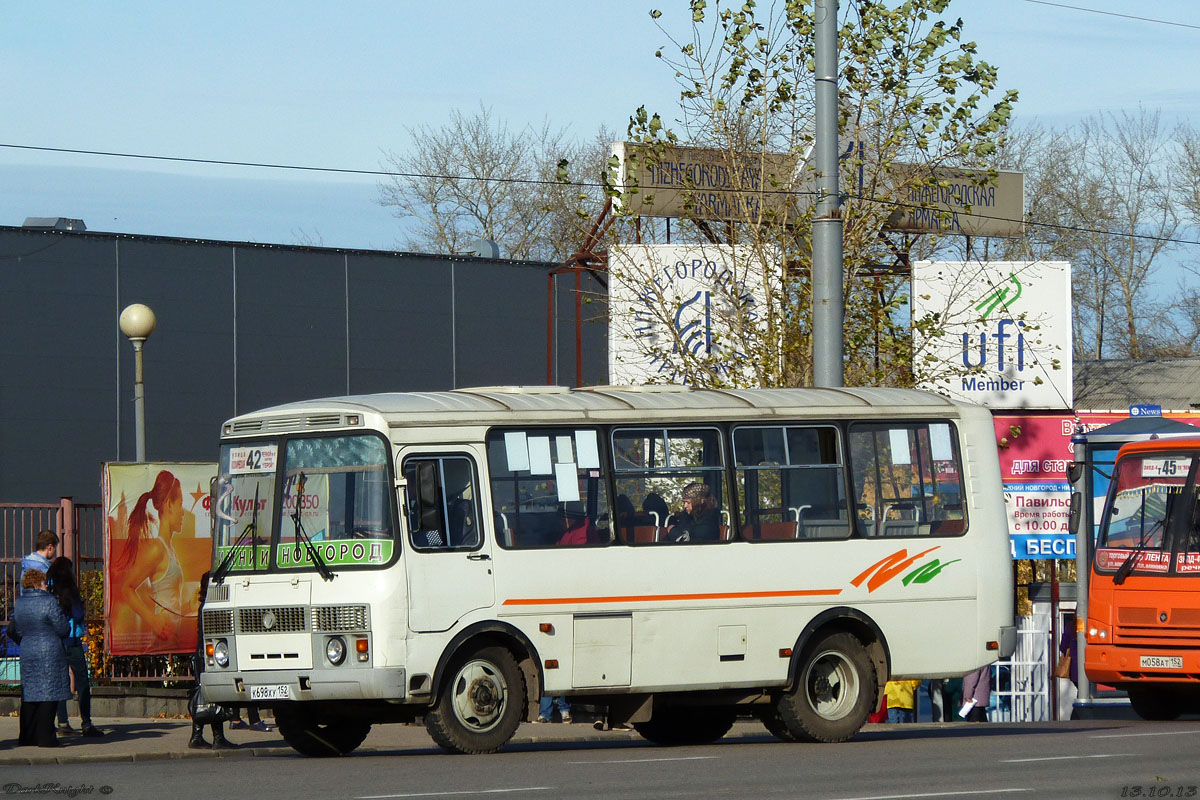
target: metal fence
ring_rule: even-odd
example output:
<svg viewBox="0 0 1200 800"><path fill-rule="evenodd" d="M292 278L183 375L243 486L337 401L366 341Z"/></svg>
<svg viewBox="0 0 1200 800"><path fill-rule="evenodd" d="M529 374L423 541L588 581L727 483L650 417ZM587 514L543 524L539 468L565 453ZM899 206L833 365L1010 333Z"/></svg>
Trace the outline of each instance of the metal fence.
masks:
<svg viewBox="0 0 1200 800"><path fill-rule="evenodd" d="M104 617L103 574L105 558L103 508L98 504L77 504L65 498L58 503L22 504L0 503L0 629L7 624L19 592L21 559L32 550L37 534L44 529L54 530L60 538L59 553L72 559L77 571L78 581L88 607L88 634L85 640L88 650L90 680L93 684L166 683L191 682L191 654L172 656L131 656L109 657L104 648ZM10 657L9 643L0 633L0 684L15 684L19 679L17 661Z"/></svg>
<svg viewBox="0 0 1200 800"><path fill-rule="evenodd" d="M1050 619L1047 613L1017 617L1018 638L1016 650L1010 659L999 661L992 665L992 687L995 707L988 710L988 720L995 722L1025 722L1051 720L1050 689L1050 678L1052 670L1050 647Z"/></svg>

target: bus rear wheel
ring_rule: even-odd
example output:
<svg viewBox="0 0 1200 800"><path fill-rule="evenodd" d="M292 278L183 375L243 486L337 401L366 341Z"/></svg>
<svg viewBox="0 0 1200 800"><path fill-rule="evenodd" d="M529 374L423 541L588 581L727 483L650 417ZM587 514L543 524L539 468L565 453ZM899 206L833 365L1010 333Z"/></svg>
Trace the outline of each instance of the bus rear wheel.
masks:
<svg viewBox="0 0 1200 800"><path fill-rule="evenodd" d="M677 746L706 744L720 739L731 729L737 714L731 710L716 708L668 707L654 712L650 721L634 723L635 730L642 736L653 743L666 746Z"/></svg>
<svg viewBox="0 0 1200 800"><path fill-rule="evenodd" d="M837 632L823 636L806 648L795 686L779 698L776 707L780 721L795 741L830 743L844 741L857 733L866 722L874 704L876 680L875 667L866 649L857 637L847 632Z"/></svg>
<svg viewBox="0 0 1200 800"><path fill-rule="evenodd" d="M303 755L313 757L328 757L345 755L356 749L365 739L371 728L370 723L353 720L332 720L321 722L311 714L302 710L277 707L275 711L276 722L281 735L295 751Z"/></svg>
<svg viewBox="0 0 1200 800"><path fill-rule="evenodd" d="M1128 688L1128 692L1132 708L1142 719L1152 721L1167 721L1177 719L1184 710L1184 698L1174 688L1141 686Z"/></svg>
<svg viewBox="0 0 1200 800"><path fill-rule="evenodd" d="M469 754L490 753L499 750L515 733L520 723L526 701L525 685L523 675L512 654L505 647L489 646L477 650L458 660L448 673L441 687L436 704L425 716L425 725L430 735L439 746L454 753Z"/></svg>

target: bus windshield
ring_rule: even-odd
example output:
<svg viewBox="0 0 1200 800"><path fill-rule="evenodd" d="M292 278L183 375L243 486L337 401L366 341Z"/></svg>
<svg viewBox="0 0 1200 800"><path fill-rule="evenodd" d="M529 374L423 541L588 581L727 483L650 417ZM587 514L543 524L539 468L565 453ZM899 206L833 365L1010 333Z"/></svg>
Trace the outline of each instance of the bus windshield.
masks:
<svg viewBox="0 0 1200 800"><path fill-rule="evenodd" d="M1195 489L1187 490L1189 476L1194 468L1195 454L1180 452L1165 453L1136 453L1122 458L1117 465L1112 488L1097 541L1096 568L1100 571L1115 571L1127 564L1126 571L1161 574L1172 572L1172 552L1178 551L1179 571L1185 571L1188 564L1200 557L1200 545L1197 541L1197 509Z"/></svg>

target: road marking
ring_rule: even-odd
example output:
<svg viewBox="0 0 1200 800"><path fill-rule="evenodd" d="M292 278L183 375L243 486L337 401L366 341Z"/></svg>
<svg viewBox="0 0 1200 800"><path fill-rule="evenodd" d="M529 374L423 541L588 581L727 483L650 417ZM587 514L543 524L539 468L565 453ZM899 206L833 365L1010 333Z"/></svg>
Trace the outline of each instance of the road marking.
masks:
<svg viewBox="0 0 1200 800"><path fill-rule="evenodd" d="M602 765L628 763L641 763L664 762L716 759L718 756L696 756L692 757L673 757L617 760L593 761L577 761L565 762L569 764L593 764Z"/></svg>
<svg viewBox="0 0 1200 800"><path fill-rule="evenodd" d="M1003 759L998 763L1019 763L1049 761L1103 758L1122 757L1128 757L1137 755L1139 754L1129 754L1120 753L1116 754L1102 754L1080 755L1048 757L1042 757L1011 759Z"/></svg>
<svg viewBox="0 0 1200 800"><path fill-rule="evenodd" d="M544 791L552 791L554 787L523 787L519 788L494 789L471 791L446 791L411 793L364 796L360 796L356 800L388 800L395 798L439 797L450 796L473 795L501 794L506 793Z"/></svg>
<svg viewBox="0 0 1200 800"><path fill-rule="evenodd" d="M1125 734L1117 734L1095 735L1089 738L1126 738L1152 736L1179 735L1192 734L1200 734L1200 730L1186 730L1182 731L1172 731Z"/></svg>
<svg viewBox="0 0 1200 800"><path fill-rule="evenodd" d="M850 798L840 798L837 800L908 800L917 798L953 797L1028 792L1034 791L1030 788L1003 788L999 789L969 790L945 792L910 794L869 796Z"/></svg>

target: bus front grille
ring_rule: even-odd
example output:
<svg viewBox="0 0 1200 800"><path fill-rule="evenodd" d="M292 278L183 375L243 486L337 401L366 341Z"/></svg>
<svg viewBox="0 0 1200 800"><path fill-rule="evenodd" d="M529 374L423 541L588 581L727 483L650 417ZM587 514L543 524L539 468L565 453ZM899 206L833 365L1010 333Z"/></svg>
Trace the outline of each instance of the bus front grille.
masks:
<svg viewBox="0 0 1200 800"><path fill-rule="evenodd" d="M350 606L320 607L313 608L313 630L319 632L356 631L364 631L368 630L367 613L367 607L363 605Z"/></svg>
<svg viewBox="0 0 1200 800"><path fill-rule="evenodd" d="M305 610L303 607L258 607L238 609L238 633L284 633L301 632L307 630Z"/></svg>
<svg viewBox="0 0 1200 800"><path fill-rule="evenodd" d="M233 633L233 612L229 610L217 610L209 611L205 610L203 614L202 626L203 634L207 636L212 635L223 635Z"/></svg>

